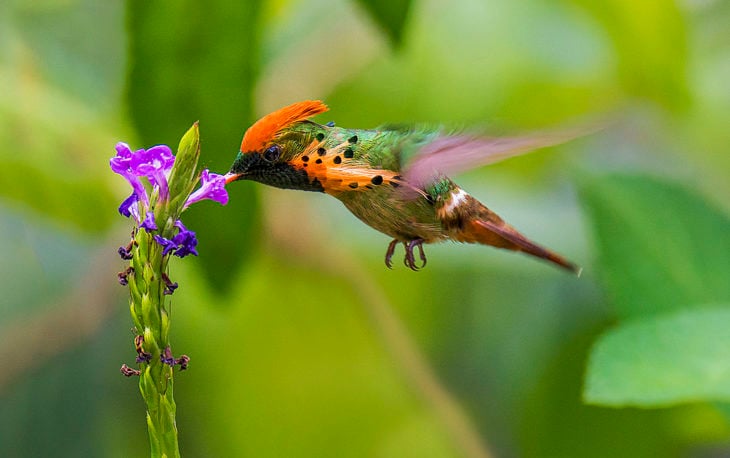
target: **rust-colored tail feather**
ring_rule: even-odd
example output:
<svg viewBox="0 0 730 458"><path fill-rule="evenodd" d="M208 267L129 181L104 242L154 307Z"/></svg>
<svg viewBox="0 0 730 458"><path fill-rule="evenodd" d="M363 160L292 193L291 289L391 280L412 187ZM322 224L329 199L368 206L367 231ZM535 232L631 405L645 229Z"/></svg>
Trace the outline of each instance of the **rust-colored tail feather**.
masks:
<svg viewBox="0 0 730 458"><path fill-rule="evenodd" d="M559 266L580 276L582 269L578 266L555 253L532 242L509 225L483 220L473 220L471 223L471 235L476 242L516 251L521 251L529 254L549 261Z"/></svg>

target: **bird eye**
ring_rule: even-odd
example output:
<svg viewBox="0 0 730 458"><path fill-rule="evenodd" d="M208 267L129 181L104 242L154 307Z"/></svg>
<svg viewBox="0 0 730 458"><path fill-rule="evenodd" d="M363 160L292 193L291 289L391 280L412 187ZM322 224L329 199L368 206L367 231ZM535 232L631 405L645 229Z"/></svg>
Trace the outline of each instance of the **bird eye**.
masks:
<svg viewBox="0 0 730 458"><path fill-rule="evenodd" d="M281 151L279 146L277 145L272 145L264 151L263 156L264 159L269 162L273 162L277 160L279 158L280 154Z"/></svg>

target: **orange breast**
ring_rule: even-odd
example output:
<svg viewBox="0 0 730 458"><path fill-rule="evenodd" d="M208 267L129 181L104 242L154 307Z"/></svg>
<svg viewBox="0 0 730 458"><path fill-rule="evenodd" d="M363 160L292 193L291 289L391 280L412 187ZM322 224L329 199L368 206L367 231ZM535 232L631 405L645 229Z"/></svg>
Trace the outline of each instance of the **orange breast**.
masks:
<svg viewBox="0 0 730 458"><path fill-rule="evenodd" d="M365 191L378 186L386 186L397 187L401 184L400 177L395 172L387 170L370 168L367 163L347 156L346 152L350 144L345 142L328 149L324 147L323 142L315 140L306 147L301 154L290 162L292 166L305 171L311 180L318 180L327 194L336 195L342 192L355 191Z"/></svg>

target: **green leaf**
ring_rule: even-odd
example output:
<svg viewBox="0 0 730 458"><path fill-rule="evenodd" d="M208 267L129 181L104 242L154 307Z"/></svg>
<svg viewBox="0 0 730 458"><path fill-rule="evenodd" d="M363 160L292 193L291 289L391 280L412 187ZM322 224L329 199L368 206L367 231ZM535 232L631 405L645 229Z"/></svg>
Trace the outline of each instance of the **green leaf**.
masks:
<svg viewBox="0 0 730 458"><path fill-rule="evenodd" d="M393 44L397 46L401 42L404 25L408 15L411 5L411 0L359 0L360 5L369 13L371 17L383 30L386 33Z"/></svg>
<svg viewBox="0 0 730 458"><path fill-rule="evenodd" d="M244 131L254 121L252 90L258 70L258 23L261 1L238 2L234 5L221 0L203 3L187 0L178 2L128 2L128 24L131 68L127 94L133 124L137 129L145 146L163 143L170 145L177 144L182 130L198 119L202 130L201 165L219 173L227 171L234 158ZM256 243L255 221L258 215L258 199L253 187L233 186L239 188L231 193L232 203L223 209L217 205L201 205L201 209L192 209L185 214L185 224L197 233L200 243L202 270L217 288L226 288L247 257L248 247ZM231 247L227 240L246 240L246 245ZM230 234L240 235L231 239Z"/></svg>
<svg viewBox="0 0 730 458"><path fill-rule="evenodd" d="M730 303L718 304L724 308L692 309L662 316L646 318L622 325L602 336L594 348L589 362L584 397L590 403L614 406L637 406L648 407L665 406L683 402L710 400L730 401L730 325Z"/></svg>
<svg viewBox="0 0 730 458"><path fill-rule="evenodd" d="M180 141L178 148L175 162L170 173L169 181L170 203L169 214L176 219L196 183L195 177L197 172L199 157L200 159L200 143L198 123L196 122L184 135Z"/></svg>
<svg viewBox="0 0 730 458"><path fill-rule="evenodd" d="M730 301L730 220L699 196L678 185L643 176L594 176L582 187L581 194L593 227L597 244L601 273L615 309L621 317L645 316L694 306L698 304Z"/></svg>

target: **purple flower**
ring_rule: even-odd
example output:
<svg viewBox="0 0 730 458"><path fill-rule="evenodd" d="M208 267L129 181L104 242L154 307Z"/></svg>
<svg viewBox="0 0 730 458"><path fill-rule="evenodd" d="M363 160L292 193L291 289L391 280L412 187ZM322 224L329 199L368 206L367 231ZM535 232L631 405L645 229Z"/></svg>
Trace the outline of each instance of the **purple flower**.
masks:
<svg viewBox="0 0 730 458"><path fill-rule="evenodd" d="M135 219L139 222L138 208L137 204L139 200L139 197L135 191L129 197L122 202L118 209L119 213L123 216L128 217L132 216L132 212L134 212L136 216Z"/></svg>
<svg viewBox="0 0 730 458"><path fill-rule="evenodd" d="M152 357L151 353L145 352L140 352L136 358L135 362L140 363L148 363L151 361Z"/></svg>
<svg viewBox="0 0 730 458"><path fill-rule="evenodd" d="M150 197L147 192L151 184L153 194L156 190L160 202L166 204L169 198L169 189L168 178L176 159L169 147L165 145L157 145L150 148L133 151L126 143L120 142L115 146L116 155L110 159L111 169L125 178L133 188L133 193L122 202L117 211L124 216L134 218L137 226L149 233L159 230L154 214L155 209L150 207ZM157 234L153 235L154 240L161 246L163 257L171 254L182 258L189 255L198 256L196 232L188 230L179 219L175 224L178 233L169 239ZM226 176L213 173L206 169L201 172L199 188L189 196L182 209L202 200L211 199L223 205L227 204L229 197L225 188ZM118 251L125 259L131 256L129 248ZM171 293L175 290L176 284L169 284L165 293ZM146 178L150 185L143 184L142 176Z"/></svg>
<svg viewBox="0 0 730 458"><path fill-rule="evenodd" d="M154 235L154 240L163 247L163 256L168 254L177 248L177 244L170 240L163 237L159 235Z"/></svg>
<svg viewBox="0 0 730 458"><path fill-rule="evenodd" d="M191 254L197 257L198 253L195 248L197 245L197 240L194 232L187 229L179 219L175 224L175 225L179 230L178 234L173 238L173 241L178 247L174 254L175 255L181 258Z"/></svg>
<svg viewBox="0 0 730 458"><path fill-rule="evenodd" d="M179 219L175 224L178 229L178 234L173 237L172 240L165 238L159 235L154 235L154 240L163 247L163 256L167 255L171 253L181 258L190 255L198 256L198 252L195 248L197 245L197 240L194 232L187 229Z"/></svg>
<svg viewBox="0 0 730 458"><path fill-rule="evenodd" d="M146 176L152 185L159 187L161 199L168 199L168 188L167 177L175 161L175 157L168 146L164 145L158 145L146 150L139 150L132 155L129 162L130 168L137 176Z"/></svg>
<svg viewBox="0 0 730 458"><path fill-rule="evenodd" d="M176 363L176 361L169 346L167 346L164 351L160 354L160 360L162 363L167 364L174 367Z"/></svg>
<svg viewBox="0 0 730 458"><path fill-rule="evenodd" d="M229 199L228 194L225 188L226 181L225 176L213 173L209 173L209 169L203 169L200 180L201 182L201 187L190 195L183 208L186 208L192 204L205 199L210 199L218 202L223 205L226 205Z"/></svg>
<svg viewBox="0 0 730 458"><path fill-rule="evenodd" d="M115 147L117 152L116 156L110 159L110 166L113 171L123 176L129 182L138 198L148 205L149 201L146 191L144 187L139 179L139 175L132 169L132 159L143 150L139 150L133 153L126 143L120 142Z"/></svg>
<svg viewBox="0 0 730 458"><path fill-rule="evenodd" d="M140 227L145 229L147 232L151 232L157 230L158 230L158 228L155 222L154 217L154 212L150 211L149 210L146 214L145 220L140 224Z"/></svg>

